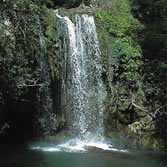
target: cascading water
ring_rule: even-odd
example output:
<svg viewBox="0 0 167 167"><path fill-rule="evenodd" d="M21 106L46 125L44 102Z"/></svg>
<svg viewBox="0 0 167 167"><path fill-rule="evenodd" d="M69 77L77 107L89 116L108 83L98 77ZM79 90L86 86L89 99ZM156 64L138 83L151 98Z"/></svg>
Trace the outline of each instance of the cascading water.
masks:
<svg viewBox="0 0 167 167"><path fill-rule="evenodd" d="M55 151L80 152L87 151L93 148L97 148L101 150L105 150L126 152L128 150L118 149L107 143L104 137L103 116L103 104L105 97L105 91L101 77L102 69L100 62L100 54L98 40L96 31L96 27L92 16L84 15L75 15L75 24L67 17L61 17L58 13L58 11L55 11L57 18L57 33L56 37L57 43L56 45L58 48L61 61L62 73L61 98L61 104L62 112L66 115L66 119L69 131L73 138L67 141L63 141L56 145L46 143L46 145L39 146L38 144L31 147L32 149L52 152Z"/></svg>
<svg viewBox="0 0 167 167"><path fill-rule="evenodd" d="M83 15L75 15L75 24L67 17L62 17L57 13L58 20L57 23L57 42L62 60L62 109L66 116L68 121L68 126L70 131L74 136L85 140L92 138L93 136L98 139L102 139L104 135L103 120L103 103L105 96L105 92L102 81L101 76L102 71L102 67L100 63L100 54L98 40L93 16Z"/></svg>
<svg viewBox="0 0 167 167"><path fill-rule="evenodd" d="M48 57L45 53L45 49L44 36L42 32L41 27L40 21L38 16L35 17L36 21L37 26L38 24L38 29L37 33L39 37L39 44L40 52L39 59L40 77L41 83L39 100L40 106L39 105L38 121L37 119L38 125L38 134L40 137L42 133L43 136L47 136L49 133L50 135L54 134L55 129L54 128L52 125L54 121L55 115L53 112L52 105L53 103L51 95L51 88L50 90L51 82L50 77L49 62Z"/></svg>

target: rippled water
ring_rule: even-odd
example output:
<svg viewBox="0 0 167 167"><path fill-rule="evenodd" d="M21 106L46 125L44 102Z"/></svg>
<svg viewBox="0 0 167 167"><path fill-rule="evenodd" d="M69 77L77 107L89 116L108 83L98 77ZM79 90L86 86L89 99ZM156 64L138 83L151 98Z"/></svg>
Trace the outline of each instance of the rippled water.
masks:
<svg viewBox="0 0 167 167"><path fill-rule="evenodd" d="M1 148L0 153L0 167L167 167L167 153L163 152L156 151L142 150L133 149L122 144L120 142L114 141L104 143L92 142L83 142L76 139L65 140L63 143L58 143L42 142L44 141L39 142L35 142L27 144L4 145L0 147Z"/></svg>

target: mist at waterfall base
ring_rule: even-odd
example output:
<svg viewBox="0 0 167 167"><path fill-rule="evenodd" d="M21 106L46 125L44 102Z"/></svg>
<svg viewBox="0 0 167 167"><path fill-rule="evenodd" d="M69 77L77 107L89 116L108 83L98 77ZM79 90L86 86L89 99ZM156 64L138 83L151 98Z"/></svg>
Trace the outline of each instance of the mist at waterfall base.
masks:
<svg viewBox="0 0 167 167"><path fill-rule="evenodd" d="M105 90L101 78L101 71L100 54L95 24L94 23L93 17L85 15L75 15L75 24L67 17L61 17L56 10L57 19L58 17L57 26L58 31L57 34L57 44L62 60L62 68L61 105L62 111L68 121L67 120L68 129L70 136L53 142L45 141L41 141L22 144L9 144L6 146L1 143L0 150L0 166L3 167L77 167L167 167L167 153L164 152L134 149L130 145L116 139L107 139L104 137L103 116L103 111L104 109L103 102L105 98Z"/></svg>

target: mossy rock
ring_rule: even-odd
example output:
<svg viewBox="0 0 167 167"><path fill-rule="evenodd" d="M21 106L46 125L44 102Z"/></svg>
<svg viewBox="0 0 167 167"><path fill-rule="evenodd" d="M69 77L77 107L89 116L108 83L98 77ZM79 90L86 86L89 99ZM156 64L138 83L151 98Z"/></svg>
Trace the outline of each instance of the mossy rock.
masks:
<svg viewBox="0 0 167 167"><path fill-rule="evenodd" d="M153 134L148 132L149 133L144 134L140 139L139 137L138 143L145 147L147 147L155 149L160 149L164 148L164 141L163 143L162 139L160 139L157 137L156 136L153 132Z"/></svg>

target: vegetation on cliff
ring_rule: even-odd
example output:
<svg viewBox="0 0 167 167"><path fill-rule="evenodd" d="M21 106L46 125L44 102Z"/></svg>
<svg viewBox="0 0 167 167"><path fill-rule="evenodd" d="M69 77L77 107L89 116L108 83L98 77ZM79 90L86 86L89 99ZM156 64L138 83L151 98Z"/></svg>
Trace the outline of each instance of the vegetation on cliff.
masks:
<svg viewBox="0 0 167 167"><path fill-rule="evenodd" d="M46 35L46 52L48 52L50 45L51 40L53 40L54 36L51 37L51 33L55 22L50 21L52 15L49 13L49 9L46 8L46 5L51 4L50 1L45 1L45 3L41 1L36 0L36 1L27 0L21 1L18 0L12 1L5 0L1 2L0 11L1 15L0 20L0 75L0 127L3 129L11 132L16 130L21 133L27 133L26 130L30 131L31 134L34 126L35 112L36 114L38 99L38 95L43 85L40 75L40 58L39 56L41 51L40 48L40 32L41 26L43 23L44 32ZM9 128L3 128L5 124ZM46 53L51 57L51 50L50 53ZM45 17L49 18L47 20Z"/></svg>
<svg viewBox="0 0 167 167"><path fill-rule="evenodd" d="M98 10L95 14L102 55L102 61L104 69L103 75L107 86L109 98L108 98L105 116L106 120L106 126L109 131L119 131L120 129L121 134L125 134L124 137L130 138L130 135L138 143L149 146L160 147L164 147L166 132L165 125L166 127L166 84L166 57L165 59L166 51L166 33L165 29L166 19L165 11L163 7L166 3L163 1L157 1L155 4L151 1L147 2L139 1L129 1L122 0L118 1L113 1L106 4L103 8Z"/></svg>
<svg viewBox="0 0 167 167"><path fill-rule="evenodd" d="M37 38L37 25L34 17L33 16L34 14L38 14L40 10L35 4L30 1L11 1L5 0L1 2L0 11L1 14L0 19L0 29L1 33L0 40L0 99L1 99L0 103L1 108L0 117L0 126L3 127L5 123L9 125L9 129L12 129L16 124L15 128L22 127L23 122L19 120L19 115L22 115L22 120L29 120L31 116L31 110L34 105L32 101L32 95L35 99L36 86L39 82L39 72L37 58L38 60L39 48L39 44ZM24 118L27 116L27 112L30 112L28 118ZM24 108L22 105L28 106Z"/></svg>
<svg viewBox="0 0 167 167"><path fill-rule="evenodd" d="M146 2L141 0L104 0L97 2L100 7L91 7L85 11L93 14L95 18L99 40L103 67L103 79L105 83L108 94L106 102L105 123L108 131L125 131L128 137L136 138L136 142L146 145L158 147L164 146L166 140L167 132L166 128L167 124L167 91L166 87L167 73L167 61L166 57L167 51L167 19L166 0L150 0ZM14 127L15 131L19 129L31 131L33 130L35 120L34 116L38 107L39 94L42 89L42 83L40 75L39 60L40 51L39 32L40 26L44 37L45 46L44 51L48 58L51 83L58 86L54 88L53 100L59 99L59 92L58 92L60 81L60 58L57 54L56 39L56 18L52 8L71 8L78 7L76 11L80 9L78 6L82 4L88 5L93 4L91 0L79 0L55 1L49 0L45 1L35 0L14 0L16 1L2 0L0 8L0 103L0 134ZM56 105L59 112L58 102L52 105ZM58 122L55 117L54 122ZM81 12L84 13L84 7Z"/></svg>

